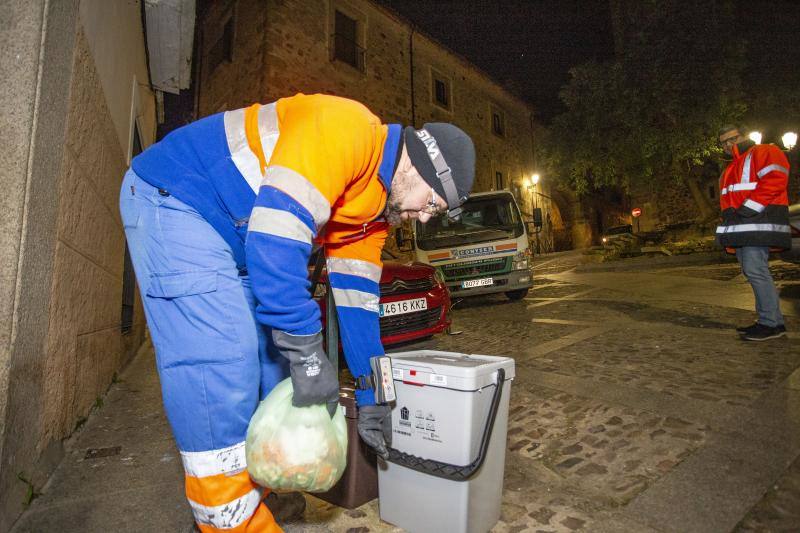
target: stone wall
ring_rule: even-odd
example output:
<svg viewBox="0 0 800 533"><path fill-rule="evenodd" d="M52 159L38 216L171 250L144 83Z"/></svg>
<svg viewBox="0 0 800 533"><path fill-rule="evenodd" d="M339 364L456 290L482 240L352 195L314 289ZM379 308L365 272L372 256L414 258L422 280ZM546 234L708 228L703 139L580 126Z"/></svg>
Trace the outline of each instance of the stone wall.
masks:
<svg viewBox="0 0 800 533"><path fill-rule="evenodd" d="M630 199L631 207L638 207L642 209L642 213L638 221L640 231L652 231L665 226L702 222L705 217L695 200L688 185L682 181L670 179L661 183L656 182L644 187L632 187ZM718 181L714 178L702 179L698 184L701 193L705 198L711 212L718 211L719 201ZM710 194L709 187L713 188L714 198ZM636 230L636 221L631 219Z"/></svg>
<svg viewBox="0 0 800 533"><path fill-rule="evenodd" d="M203 64L201 68L198 104L199 115L204 116L218 111L246 106L256 101L267 102L299 92L332 94L356 99L364 103L385 122L421 125L428 121L451 121L472 135L477 152L475 192L495 189L495 172L503 173L504 189L533 172L532 152L531 109L468 62L425 35L415 31L396 14L366 0L240 0L212 3L201 22ZM358 21L360 43L364 49L364 72L343 62L331 59L334 10L339 10ZM228 16L233 16L234 35L231 61L222 63L212 70L207 55L223 33ZM433 73L449 82L451 101L449 110L433 103ZM505 117L505 135L501 137L492 132L492 109L499 110Z"/></svg>
<svg viewBox="0 0 800 533"><path fill-rule="evenodd" d="M33 492L40 489L63 454L62 441L78 427L110 386L114 375L136 352L144 337L144 318L140 301L135 302L133 327L126 335L120 330L125 242L118 209L119 186L128 161L134 119L139 124L144 145L151 143L155 127L154 96L146 87L147 73L139 3L135 2L19 1L5 3L0 32L2 83L14 87L2 93L15 96L0 103L3 113L2 176L5 189L0 227L4 245L0 251L1 317L0 384L0 531L7 531ZM146 81L143 89L136 80Z"/></svg>
<svg viewBox="0 0 800 533"><path fill-rule="evenodd" d="M116 371L129 360L143 340L144 317L138 292L136 296L133 328L124 336L120 328L125 242L119 211L119 185L127 166L127 155L122 150L83 28L79 27L76 40L69 111L67 117L68 134L60 176L57 181L60 201L53 277L52 300L45 371L45 439L60 439L70 434L108 388Z"/></svg>

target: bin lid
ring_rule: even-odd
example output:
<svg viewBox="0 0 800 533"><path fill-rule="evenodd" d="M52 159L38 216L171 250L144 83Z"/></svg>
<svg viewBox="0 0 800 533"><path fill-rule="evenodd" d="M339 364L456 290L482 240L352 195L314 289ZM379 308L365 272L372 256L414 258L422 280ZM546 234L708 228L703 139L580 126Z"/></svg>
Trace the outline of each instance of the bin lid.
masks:
<svg viewBox="0 0 800 533"><path fill-rule="evenodd" d="M391 356L394 380L408 383L469 391L475 391L494 384L496 379L496 371L500 368L505 369L505 380L511 380L515 377L514 359L506 357L427 350L400 352L386 354Z"/></svg>

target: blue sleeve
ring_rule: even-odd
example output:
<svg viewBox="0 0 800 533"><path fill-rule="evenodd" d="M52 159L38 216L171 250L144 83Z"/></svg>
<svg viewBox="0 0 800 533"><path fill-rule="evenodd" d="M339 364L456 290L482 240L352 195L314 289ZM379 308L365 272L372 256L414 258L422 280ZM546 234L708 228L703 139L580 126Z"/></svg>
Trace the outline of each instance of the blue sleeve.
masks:
<svg viewBox="0 0 800 533"><path fill-rule="evenodd" d="M356 258L340 247L337 253L351 257L328 257L327 264L328 276L336 304L345 359L353 376L358 377L372 374L369 362L371 357L384 355L384 350L380 339L379 310L380 280L382 265ZM374 390L356 390L356 398L358 405L375 405Z"/></svg>
<svg viewBox="0 0 800 533"><path fill-rule="evenodd" d="M256 315L258 322L294 335L306 335L315 333L321 330L320 311L317 303L311 298L308 271L308 263L316 230L313 218L304 207L287 194L269 185L261 185L249 222L246 249L246 259L248 272L257 301Z"/></svg>

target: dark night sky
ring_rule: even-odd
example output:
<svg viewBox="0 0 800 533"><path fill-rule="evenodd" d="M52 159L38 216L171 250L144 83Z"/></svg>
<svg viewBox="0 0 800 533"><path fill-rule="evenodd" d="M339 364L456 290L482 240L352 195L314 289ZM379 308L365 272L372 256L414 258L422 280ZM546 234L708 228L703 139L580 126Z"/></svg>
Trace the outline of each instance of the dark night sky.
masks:
<svg viewBox="0 0 800 533"><path fill-rule="evenodd" d="M516 0L474 1L377 0L382 4L399 13L425 32L475 64L533 105L537 118L546 121L563 110L558 97L559 88L569 82L569 68L592 59L604 60L613 56L613 38L607 0Z"/></svg>

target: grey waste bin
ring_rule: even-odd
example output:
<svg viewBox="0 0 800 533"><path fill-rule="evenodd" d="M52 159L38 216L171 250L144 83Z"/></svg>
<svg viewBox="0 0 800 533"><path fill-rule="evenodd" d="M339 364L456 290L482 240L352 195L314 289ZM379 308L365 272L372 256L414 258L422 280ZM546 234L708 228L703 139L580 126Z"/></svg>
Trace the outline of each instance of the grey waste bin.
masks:
<svg viewBox="0 0 800 533"><path fill-rule="evenodd" d="M510 358L423 350L391 354L397 400L392 411L392 448L389 461L379 465L379 495L381 519L411 532L455 533L460 532L486 532L498 521L501 507L510 387L514 376L514 361Z"/></svg>

